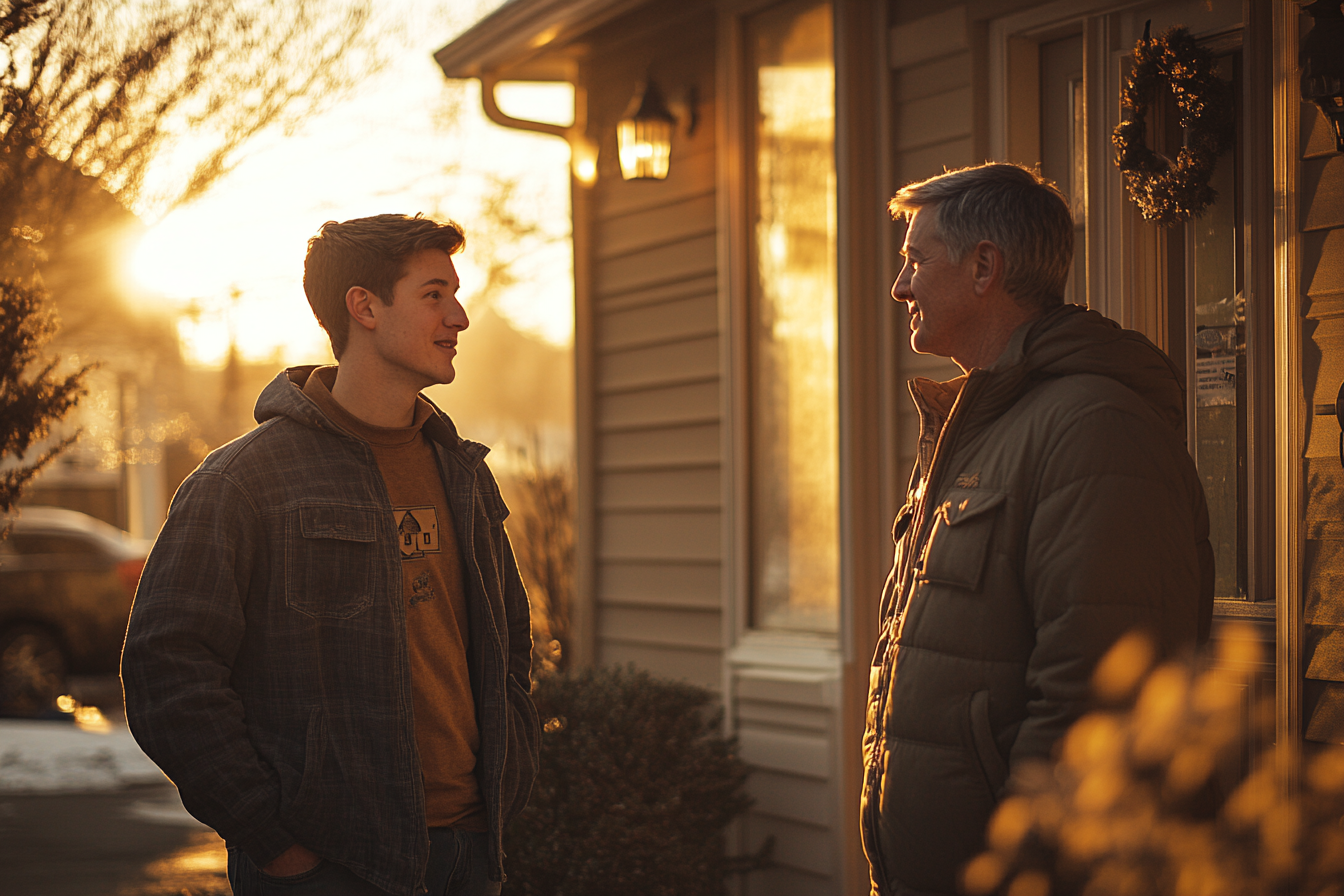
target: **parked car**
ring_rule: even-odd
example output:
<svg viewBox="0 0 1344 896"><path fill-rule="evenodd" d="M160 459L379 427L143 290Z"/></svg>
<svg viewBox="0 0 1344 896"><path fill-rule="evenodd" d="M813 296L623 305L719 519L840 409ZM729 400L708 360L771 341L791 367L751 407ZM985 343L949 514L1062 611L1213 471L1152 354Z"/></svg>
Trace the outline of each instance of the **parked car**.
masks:
<svg viewBox="0 0 1344 896"><path fill-rule="evenodd" d="M32 716L45 712L66 689L67 675L116 674L131 602L151 543L85 514L61 508L33 506L20 508L7 537L0 541L0 715Z"/></svg>

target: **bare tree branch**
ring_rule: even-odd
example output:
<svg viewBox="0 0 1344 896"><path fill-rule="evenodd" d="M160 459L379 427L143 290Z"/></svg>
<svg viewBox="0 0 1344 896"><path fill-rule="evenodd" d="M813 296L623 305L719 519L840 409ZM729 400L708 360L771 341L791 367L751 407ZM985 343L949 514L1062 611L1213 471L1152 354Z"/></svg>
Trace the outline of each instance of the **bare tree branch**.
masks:
<svg viewBox="0 0 1344 896"><path fill-rule="evenodd" d="M269 128L288 133L345 92L377 65L367 0L0 0L0 254L11 255L21 247L16 229L47 233L60 222L82 173L126 205L158 213L200 195L240 162L245 144ZM178 175L150 178L167 163ZM47 159L63 162L60 173L51 172Z"/></svg>

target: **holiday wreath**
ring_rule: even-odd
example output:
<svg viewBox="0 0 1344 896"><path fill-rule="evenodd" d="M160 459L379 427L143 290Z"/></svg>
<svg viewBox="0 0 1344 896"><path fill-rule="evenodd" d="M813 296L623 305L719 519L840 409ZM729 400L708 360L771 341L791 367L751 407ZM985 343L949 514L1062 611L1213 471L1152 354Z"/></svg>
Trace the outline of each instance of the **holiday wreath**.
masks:
<svg viewBox="0 0 1344 896"><path fill-rule="evenodd" d="M1123 120L1113 131L1112 140L1117 152L1116 161L1130 196L1139 207L1145 220L1170 226L1200 215L1216 198L1216 192L1208 185L1218 156L1228 148L1234 136L1234 115L1230 85L1217 76L1210 53L1196 44L1186 27L1173 27L1153 40L1146 25L1143 38L1136 44L1133 65L1122 91ZM1180 111L1180 125L1185 131L1185 143L1174 162L1146 146L1146 116L1159 82L1169 85Z"/></svg>

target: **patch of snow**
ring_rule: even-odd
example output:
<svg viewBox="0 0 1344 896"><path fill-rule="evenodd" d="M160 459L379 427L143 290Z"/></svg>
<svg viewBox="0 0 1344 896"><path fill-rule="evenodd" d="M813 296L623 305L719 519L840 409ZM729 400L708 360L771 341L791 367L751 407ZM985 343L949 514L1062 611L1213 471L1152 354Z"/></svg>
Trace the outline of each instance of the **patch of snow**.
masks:
<svg viewBox="0 0 1344 896"><path fill-rule="evenodd" d="M129 730L121 726L110 727L107 731L89 731L64 721L37 721L0 719L0 793L41 792L80 792L116 789L131 785L164 782L164 775L139 748Z"/></svg>

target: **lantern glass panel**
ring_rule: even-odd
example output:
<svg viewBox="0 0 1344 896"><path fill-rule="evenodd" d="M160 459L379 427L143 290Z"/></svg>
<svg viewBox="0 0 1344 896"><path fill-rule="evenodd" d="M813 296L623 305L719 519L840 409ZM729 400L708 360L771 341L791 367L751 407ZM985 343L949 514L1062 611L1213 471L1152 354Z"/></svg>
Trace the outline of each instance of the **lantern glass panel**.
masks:
<svg viewBox="0 0 1344 896"><path fill-rule="evenodd" d="M672 123L659 119L625 119L618 123L618 137L619 157L623 179L666 179L669 169Z"/></svg>

